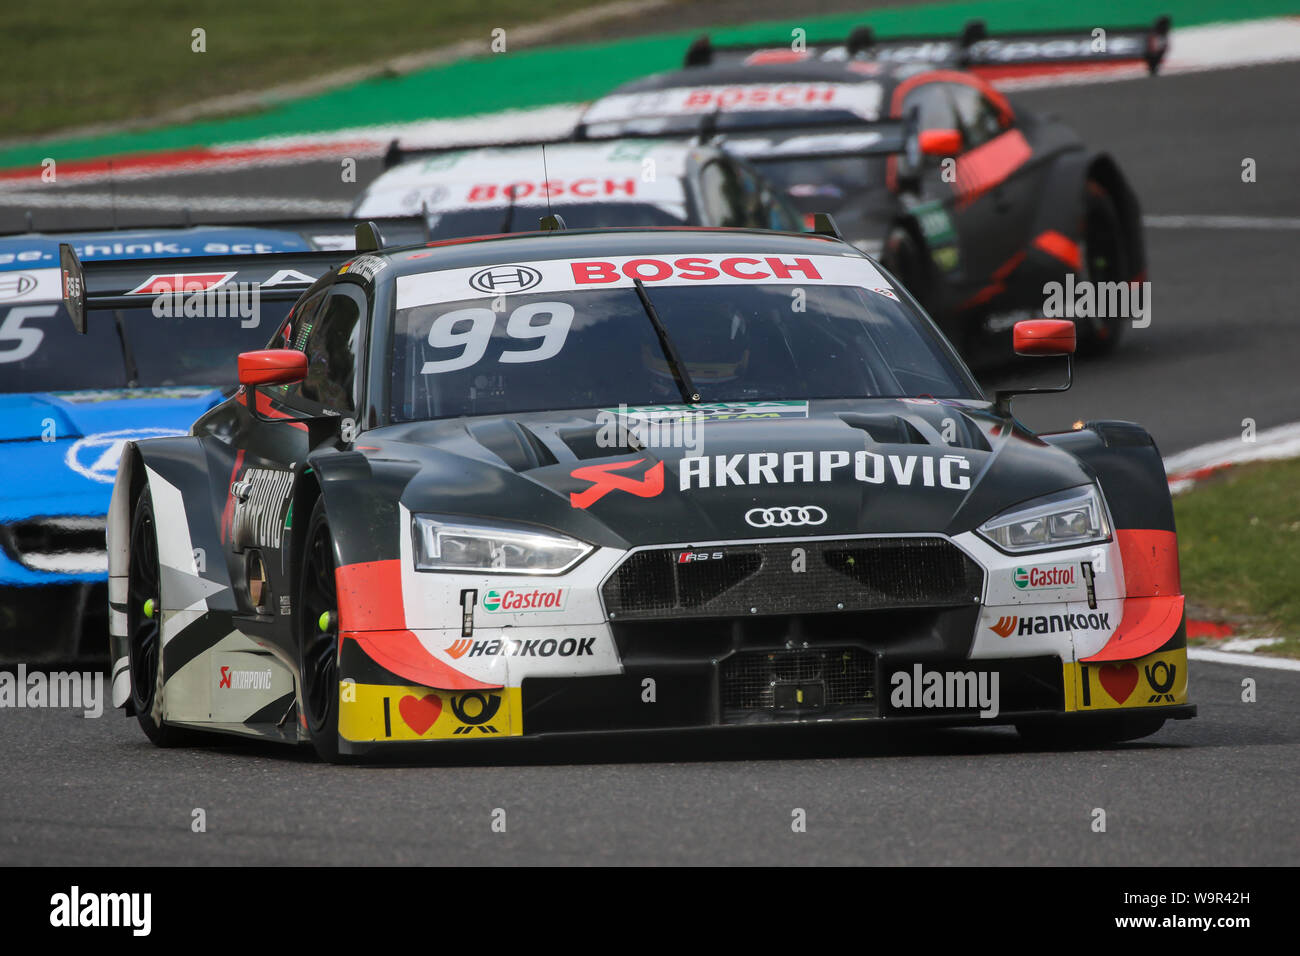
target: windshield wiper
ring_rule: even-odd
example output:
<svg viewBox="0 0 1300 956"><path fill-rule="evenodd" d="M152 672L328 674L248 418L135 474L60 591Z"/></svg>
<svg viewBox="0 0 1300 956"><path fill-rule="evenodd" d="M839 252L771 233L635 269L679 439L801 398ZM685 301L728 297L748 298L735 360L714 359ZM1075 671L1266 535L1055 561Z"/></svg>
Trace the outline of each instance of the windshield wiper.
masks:
<svg viewBox="0 0 1300 956"><path fill-rule="evenodd" d="M137 364L127 337L122 310L113 310L115 324L128 379L127 386L133 388L138 387L139 374Z"/></svg>
<svg viewBox="0 0 1300 956"><path fill-rule="evenodd" d="M701 397L690 378L688 373L650 299L640 278L635 278L634 283L637 294L650 321L656 332L661 346L677 384L683 400L687 404L699 403Z"/></svg>

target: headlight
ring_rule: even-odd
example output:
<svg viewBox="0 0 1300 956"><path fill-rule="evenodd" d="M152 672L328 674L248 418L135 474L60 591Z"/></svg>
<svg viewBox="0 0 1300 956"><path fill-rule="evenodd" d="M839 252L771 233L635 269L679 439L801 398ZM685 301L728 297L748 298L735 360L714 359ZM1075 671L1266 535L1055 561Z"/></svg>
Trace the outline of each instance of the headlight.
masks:
<svg viewBox="0 0 1300 956"><path fill-rule="evenodd" d="M994 517L977 529L979 534L1004 551L1016 553L1051 550L1109 540L1111 533L1109 519L1103 499L1095 485L1087 485L1037 498Z"/></svg>
<svg viewBox="0 0 1300 956"><path fill-rule="evenodd" d="M452 516L414 515L413 519L414 559L416 569L422 571L454 571L519 574L560 574L570 569L594 550L594 546L564 535L516 526L468 520Z"/></svg>

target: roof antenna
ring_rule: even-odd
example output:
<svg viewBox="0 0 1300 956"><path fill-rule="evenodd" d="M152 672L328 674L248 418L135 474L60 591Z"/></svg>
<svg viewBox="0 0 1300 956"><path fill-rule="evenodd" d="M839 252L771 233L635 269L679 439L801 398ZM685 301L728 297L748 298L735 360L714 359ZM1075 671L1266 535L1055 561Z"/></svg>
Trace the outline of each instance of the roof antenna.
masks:
<svg viewBox="0 0 1300 956"><path fill-rule="evenodd" d="M546 156L545 143L541 143L541 149L544 172L543 187L546 195L547 205L547 217L552 218L551 198L549 186L549 175L547 165Z"/></svg>
<svg viewBox="0 0 1300 956"><path fill-rule="evenodd" d="M421 205L420 212L424 233L425 241L431 241L432 237L431 230L429 222L428 205L427 199L421 199Z"/></svg>
<svg viewBox="0 0 1300 956"><path fill-rule="evenodd" d="M28 209L25 213L26 231L29 233L34 232L34 218L32 210Z"/></svg>
<svg viewBox="0 0 1300 956"><path fill-rule="evenodd" d="M182 207L182 219L184 227L188 228L192 227L193 224L190 207L187 205Z"/></svg>

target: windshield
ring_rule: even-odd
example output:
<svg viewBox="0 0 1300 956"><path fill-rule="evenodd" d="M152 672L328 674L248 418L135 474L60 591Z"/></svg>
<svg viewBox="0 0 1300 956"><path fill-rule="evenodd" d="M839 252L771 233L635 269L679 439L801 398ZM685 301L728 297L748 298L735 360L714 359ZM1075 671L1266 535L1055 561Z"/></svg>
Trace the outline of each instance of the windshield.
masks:
<svg viewBox="0 0 1300 956"><path fill-rule="evenodd" d="M574 408L681 403L681 388L630 277L639 277L702 402L919 396L979 398L931 324L898 299L895 291L867 260L825 256L799 257L793 263L816 264L823 281L800 282L787 271L785 282L707 282L711 262L751 275L765 260L748 257L701 256L675 260L629 259L617 274L618 261L557 264L572 267L572 277L545 291L421 303L404 308L400 290L394 328L392 415L398 421ZM439 289L467 287L445 275L433 278ZM857 272L866 282L841 284L829 277ZM556 263L533 263L548 276L557 274ZM478 272L504 273L519 266L500 266ZM616 287L592 289L590 283L607 281ZM662 275L674 265L681 270L676 278Z"/></svg>
<svg viewBox="0 0 1300 956"><path fill-rule="evenodd" d="M822 200L836 201L846 199L869 189L882 186L885 180L885 157L848 156L844 157L777 160L752 160L765 176L782 190L801 209L808 211L822 211Z"/></svg>
<svg viewBox="0 0 1300 956"><path fill-rule="evenodd" d="M91 310L86 335L77 334L66 311L60 303L37 303L11 307L0 313L0 392L12 393L169 386L223 387L235 384L237 353L262 348L288 312L292 302L262 300L257 319L233 317L156 317L150 307L115 310ZM124 350L115 315L120 319L128 348ZM129 370L127 353L136 366L134 380Z"/></svg>
<svg viewBox="0 0 1300 956"><path fill-rule="evenodd" d="M428 218L431 236L438 239L536 230L540 218L548 214L546 205L521 204L514 207L500 206L430 213ZM556 203L549 211L562 216L568 229L618 226L627 227L684 225L688 221L684 205L679 203L656 205L645 203Z"/></svg>

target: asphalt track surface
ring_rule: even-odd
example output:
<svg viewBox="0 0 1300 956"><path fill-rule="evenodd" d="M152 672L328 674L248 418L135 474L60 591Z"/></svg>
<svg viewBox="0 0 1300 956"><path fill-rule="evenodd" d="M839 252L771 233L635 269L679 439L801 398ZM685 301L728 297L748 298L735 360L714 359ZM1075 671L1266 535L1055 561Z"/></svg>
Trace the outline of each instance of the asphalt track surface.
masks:
<svg viewBox="0 0 1300 956"><path fill-rule="evenodd" d="M251 863L1128 864L1243 865L1300 863L1295 781L1300 770L1300 673L1193 661L1190 687L1201 716L1170 725L1144 742L1052 753L1026 750L1012 731L997 728L883 736L878 727L793 728L583 741L505 741L446 748L426 767L333 767L317 764L305 751L235 740L197 749L157 750L117 711L91 721L69 711L0 709L0 863ZM1037 428L1066 427L1075 418L1121 418L1144 421L1166 453L1238 433L1248 416L1262 428L1300 419L1300 324L1296 311L1300 230L1289 228L1153 228L1147 231L1154 307L1151 327L1133 331L1116 357L1078 364L1076 388L1062 397L1020 400L1018 412ZM1090 141L1112 150L1134 182L1148 216L1300 217L1300 65L1287 65L1022 93L1016 102L1067 116ZM120 184L122 194L286 196L346 202L357 186L340 182L336 162ZM104 209L41 210L40 225L107 223ZM1257 160L1258 182L1240 182L1242 158ZM1258 682L1258 703L1241 703L1241 681ZM193 809L206 810L207 833L190 832ZM0 227L20 225L18 210L0 206ZM807 833L790 830L795 808L807 811ZM1107 812L1107 833L1091 831L1094 808ZM506 833L492 832L492 813L506 810ZM363 161L357 179L364 184L379 164Z"/></svg>
<svg viewBox="0 0 1300 956"><path fill-rule="evenodd" d="M1298 755L1300 751L1300 673L1192 661L1189 683L1200 717L1168 724L1154 738L1100 749L1040 753L1025 748L1012 730L996 728L882 736L880 727L800 727L584 740L450 742L431 758L435 765L339 767L317 764L304 750L236 739L194 749L158 750L118 711L91 720L69 710L0 710L0 759L5 781L0 806L0 864L144 864L674 864L705 865L864 864L1295 865ZM1241 703L1241 680L1256 679L1258 702ZM205 810L207 832L191 832L194 808ZM791 830L796 808L806 811L806 833ZM1106 832L1091 829L1097 807L1106 811ZM505 810L505 833L492 830L496 810Z"/></svg>

